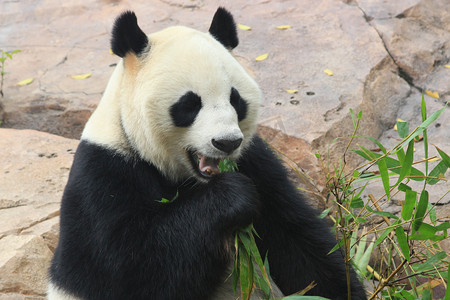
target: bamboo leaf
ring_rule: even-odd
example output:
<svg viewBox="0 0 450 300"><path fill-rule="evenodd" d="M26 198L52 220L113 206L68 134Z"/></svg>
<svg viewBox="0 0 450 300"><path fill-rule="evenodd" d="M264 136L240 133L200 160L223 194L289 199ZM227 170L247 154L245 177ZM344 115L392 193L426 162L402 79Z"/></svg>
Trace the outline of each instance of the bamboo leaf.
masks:
<svg viewBox="0 0 450 300"><path fill-rule="evenodd" d="M400 224L400 220L396 220L391 226L386 227L386 228L380 236L379 236L374 245L374 247L378 246L387 236L389 234Z"/></svg>
<svg viewBox="0 0 450 300"><path fill-rule="evenodd" d="M401 215L404 221L405 220L410 220L412 216L413 210L415 206L417 198L417 192L416 192L412 190L406 190L405 195L405 201L402 208Z"/></svg>
<svg viewBox="0 0 450 300"><path fill-rule="evenodd" d="M432 123L443 113L446 108L447 107L443 107L443 108L435 112L429 117L420 125L418 127L410 136L397 147L397 149L402 148L407 144L409 144L412 139L413 141L415 137L422 133L424 129L428 128L428 126Z"/></svg>
<svg viewBox="0 0 450 300"><path fill-rule="evenodd" d="M329 69L324 69L323 72L329 76L333 76L334 75L332 71Z"/></svg>
<svg viewBox="0 0 450 300"><path fill-rule="evenodd" d="M389 212L382 211L378 211L374 210L369 206L366 207L366 208L369 212L382 216L391 218L396 219L398 220L399 218L393 214Z"/></svg>
<svg viewBox="0 0 450 300"><path fill-rule="evenodd" d="M269 54L267 53L260 55L255 58L256 61L262 61L268 58Z"/></svg>
<svg viewBox="0 0 450 300"><path fill-rule="evenodd" d="M241 24L237 24L238 28L245 31L250 31L252 28L249 26Z"/></svg>
<svg viewBox="0 0 450 300"><path fill-rule="evenodd" d="M87 74L74 75L70 77L77 80L81 80L86 79L90 77L91 77L92 73L85 73Z"/></svg>
<svg viewBox="0 0 450 300"><path fill-rule="evenodd" d="M409 144L407 149L403 163L401 165L400 175L396 184L394 185L398 185L406 176L410 175L411 170L413 161L414 147L414 141L412 140Z"/></svg>
<svg viewBox="0 0 450 300"><path fill-rule="evenodd" d="M436 146L435 147L442 159L445 163L448 169L449 167L450 169L450 157L444 152Z"/></svg>
<svg viewBox="0 0 450 300"><path fill-rule="evenodd" d="M432 269L434 269L435 264L437 267L438 265L443 262L441 261L447 257L446 251L442 251L437 253L431 257L425 262L421 264L415 264L411 265L412 269L416 272L420 272Z"/></svg>
<svg viewBox="0 0 450 300"><path fill-rule="evenodd" d="M23 80L17 83L17 85L22 86L31 84L34 80L34 78L30 78Z"/></svg>
<svg viewBox="0 0 450 300"><path fill-rule="evenodd" d="M409 126L408 122L402 121L397 121L397 127L398 133L401 138L406 138L408 136L409 132Z"/></svg>
<svg viewBox="0 0 450 300"><path fill-rule="evenodd" d="M422 224L424 215L425 215L428 205L429 198L428 191L424 190L421 193L415 214L414 219L413 226L413 230L415 231L419 230L419 229Z"/></svg>
<svg viewBox="0 0 450 300"><path fill-rule="evenodd" d="M291 27L291 25L278 25L280 26L276 26L276 29L284 30L292 28Z"/></svg>
<svg viewBox="0 0 450 300"><path fill-rule="evenodd" d="M378 160L377 164L379 168L380 174L385 192L388 200L390 198L390 194L389 177L388 171L385 159L383 158L382 158Z"/></svg>
<svg viewBox="0 0 450 300"><path fill-rule="evenodd" d="M440 179L437 179L440 178L444 178L444 175L448 168L446 162L442 161L440 161L430 172L428 176L431 177L439 177L437 178L428 178L427 179L427 183L431 185L433 185L440 181Z"/></svg>
<svg viewBox="0 0 450 300"><path fill-rule="evenodd" d="M407 237L402 226L398 226L395 230L397 238L400 248L407 261L410 261L410 251L407 239Z"/></svg>

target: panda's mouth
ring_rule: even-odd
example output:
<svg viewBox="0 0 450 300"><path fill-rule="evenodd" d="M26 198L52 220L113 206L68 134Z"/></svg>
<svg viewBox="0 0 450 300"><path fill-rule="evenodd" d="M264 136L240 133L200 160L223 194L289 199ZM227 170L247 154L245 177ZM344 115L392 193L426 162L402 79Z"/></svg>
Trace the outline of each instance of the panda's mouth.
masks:
<svg viewBox="0 0 450 300"><path fill-rule="evenodd" d="M202 177L209 178L220 173L219 167L218 166L220 162L221 161L225 158L214 158L203 155L196 151L188 151L189 156L191 163L193 167Z"/></svg>

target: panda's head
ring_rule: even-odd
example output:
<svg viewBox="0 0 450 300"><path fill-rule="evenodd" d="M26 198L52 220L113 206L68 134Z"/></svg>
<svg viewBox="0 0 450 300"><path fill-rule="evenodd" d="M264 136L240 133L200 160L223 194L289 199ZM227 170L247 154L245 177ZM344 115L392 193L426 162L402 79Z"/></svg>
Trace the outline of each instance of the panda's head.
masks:
<svg viewBox="0 0 450 300"><path fill-rule="evenodd" d="M95 143L99 143L128 155L138 154L141 158L153 164L168 178L178 181L193 177L205 181L218 172L217 167L219 161L225 158L237 159L248 146L255 131L258 111L261 95L258 86L231 54L231 50L239 44L233 17L224 8L219 8L214 16L208 34L182 26L171 27L147 36L138 26L135 14L131 12L125 12L117 18L114 26L112 40L112 51L122 58L110 80L100 103L87 125L82 138Z"/></svg>

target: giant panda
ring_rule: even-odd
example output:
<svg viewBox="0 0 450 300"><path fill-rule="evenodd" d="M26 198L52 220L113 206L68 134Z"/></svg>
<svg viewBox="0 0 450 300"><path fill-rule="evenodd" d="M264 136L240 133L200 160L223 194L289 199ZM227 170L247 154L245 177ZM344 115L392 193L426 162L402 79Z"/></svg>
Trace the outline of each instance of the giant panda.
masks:
<svg viewBox="0 0 450 300"><path fill-rule="evenodd" d="M253 223L258 234L257 245L262 256L268 256L271 278L284 296L305 289L313 281L316 285L308 293L334 299L347 299L347 284L344 259L338 251L328 254L336 243L327 224L310 208L287 177L286 170L267 144L255 134L259 108L262 96L259 87L235 59L230 51L239 44L233 16L222 7L214 15L208 34L181 26L171 27L147 36L139 27L134 12L125 12L116 19L112 33L112 51L122 58L114 71L98 106L85 126L62 199L60 215L60 237L50 268L48 299L94 300L129 299L177 299L236 299L229 282L230 268L234 258L233 237L238 229ZM367 299L354 271L350 271L351 299ZM217 163L226 158L234 160L239 168L237 172L219 172Z"/></svg>

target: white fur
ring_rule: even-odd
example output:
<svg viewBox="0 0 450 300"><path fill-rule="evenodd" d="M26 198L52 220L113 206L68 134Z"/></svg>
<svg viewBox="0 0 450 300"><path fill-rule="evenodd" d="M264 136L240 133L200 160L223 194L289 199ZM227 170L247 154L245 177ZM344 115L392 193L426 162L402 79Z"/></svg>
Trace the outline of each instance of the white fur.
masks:
<svg viewBox="0 0 450 300"><path fill-rule="evenodd" d="M50 283L48 287L47 295L47 299L50 300L82 300L82 299L75 297L66 292Z"/></svg>
<svg viewBox="0 0 450 300"><path fill-rule="evenodd" d="M258 86L229 52L208 33L204 33L185 27L175 26L148 36L150 42L148 52L141 57L137 57L133 54L128 54L119 63L112 76L99 105L86 125L82 138L117 150L123 153L129 153L131 147L140 154L142 158L152 163L167 177L174 180L183 180L196 174L192 168L186 153L187 148L195 149L205 156L219 158L222 154L210 144L212 139L244 137L241 147L233 153L232 158L237 158L248 145L256 129L256 123L261 96ZM188 91L192 91L201 97L203 106L194 123L189 128L178 128L174 126L169 113L169 107ZM230 103L230 93L233 86L248 103L246 119L238 123L236 112Z"/></svg>

